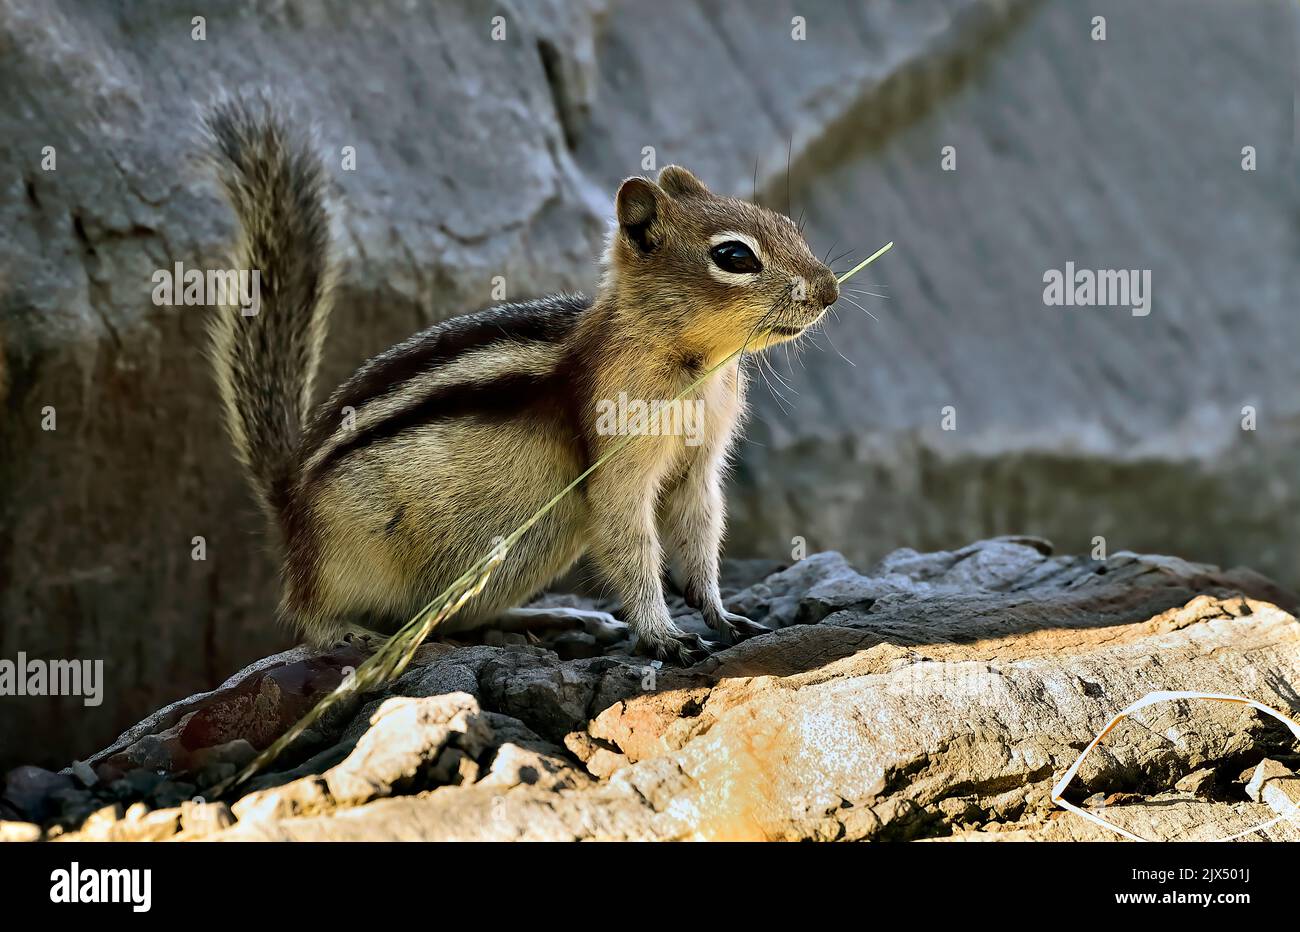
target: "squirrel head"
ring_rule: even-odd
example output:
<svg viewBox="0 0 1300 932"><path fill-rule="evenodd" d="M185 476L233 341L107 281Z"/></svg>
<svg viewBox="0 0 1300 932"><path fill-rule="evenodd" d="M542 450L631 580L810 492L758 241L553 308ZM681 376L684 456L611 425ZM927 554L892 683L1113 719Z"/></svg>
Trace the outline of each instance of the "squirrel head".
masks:
<svg viewBox="0 0 1300 932"><path fill-rule="evenodd" d="M744 345L753 351L798 337L839 298L838 286L833 272L812 254L797 225L786 216L739 199L714 195L688 170L672 164L661 171L656 181L631 176L620 185L615 201L617 225L611 235L605 259L605 292L611 292L621 312L648 335L663 336L687 350L713 357L727 355Z"/></svg>

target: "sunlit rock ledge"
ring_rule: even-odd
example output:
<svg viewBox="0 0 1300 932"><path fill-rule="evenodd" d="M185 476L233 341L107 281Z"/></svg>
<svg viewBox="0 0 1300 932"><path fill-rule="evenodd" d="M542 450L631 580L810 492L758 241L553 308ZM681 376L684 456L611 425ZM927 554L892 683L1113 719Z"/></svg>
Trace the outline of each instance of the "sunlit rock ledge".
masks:
<svg viewBox="0 0 1300 932"><path fill-rule="evenodd" d="M223 801L207 801L203 791L244 764L365 658L356 646L279 653L241 671L215 691L182 700L155 713L105 749L59 774L23 767L8 776L0 838L364 840L505 839L1101 839L1121 836L1054 804L1051 787L1115 713L1153 691L1201 690L1249 697L1292 717L1300 715L1300 635L1295 596L1248 569L1226 571L1169 557L1117 553L1105 560L1053 555L1050 543L1034 538L999 538L942 553L894 552L864 576L833 552L816 554L785 568L753 561L728 566L727 606L777 629L682 671L634 657L622 629L486 632L483 644L430 643L401 678L307 736L270 772ZM1144 837L1213 838L1269 821L1300 792L1300 749L1281 723L1238 704L1181 702L1115 731L1082 766L1066 797ZM1300 824L1285 820L1247 837L1300 840ZM700 619L677 600L678 622L704 632Z"/></svg>

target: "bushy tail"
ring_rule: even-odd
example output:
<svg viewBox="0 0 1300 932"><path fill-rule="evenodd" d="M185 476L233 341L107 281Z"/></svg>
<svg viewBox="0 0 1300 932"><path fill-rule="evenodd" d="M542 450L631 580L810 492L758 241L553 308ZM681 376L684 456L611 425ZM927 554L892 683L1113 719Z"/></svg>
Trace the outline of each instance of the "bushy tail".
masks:
<svg viewBox="0 0 1300 932"><path fill-rule="evenodd" d="M312 391L329 313L332 282L325 170L305 135L298 134L268 102L234 100L216 105L205 117L209 159L237 217L241 232L234 256L234 269L260 273L260 303L257 314L248 317L238 306L217 308L211 330L211 355L229 433L263 507L274 518L282 519L291 499L297 468L297 442L310 410Z"/></svg>

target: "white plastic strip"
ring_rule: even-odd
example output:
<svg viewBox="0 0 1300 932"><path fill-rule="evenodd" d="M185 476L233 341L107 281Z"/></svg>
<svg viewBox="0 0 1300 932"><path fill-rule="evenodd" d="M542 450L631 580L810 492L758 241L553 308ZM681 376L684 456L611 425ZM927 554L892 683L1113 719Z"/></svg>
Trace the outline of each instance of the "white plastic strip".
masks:
<svg viewBox="0 0 1300 932"><path fill-rule="evenodd" d="M1151 841L1130 832L1095 814L1066 801L1063 796L1066 787L1074 777L1086 757L1120 721L1137 711L1160 702L1180 700L1197 700L1218 701L1245 704L1273 717L1285 724L1299 742L1300 740L1300 725L1279 711L1249 698L1224 694L1190 691L1157 691L1149 694L1116 714L1084 750L1053 788L1052 799L1058 805L1094 823L1112 830L1133 841ZM1248 830L1213 841L1230 841L1262 830L1300 813L1300 808L1292 802L1291 810Z"/></svg>

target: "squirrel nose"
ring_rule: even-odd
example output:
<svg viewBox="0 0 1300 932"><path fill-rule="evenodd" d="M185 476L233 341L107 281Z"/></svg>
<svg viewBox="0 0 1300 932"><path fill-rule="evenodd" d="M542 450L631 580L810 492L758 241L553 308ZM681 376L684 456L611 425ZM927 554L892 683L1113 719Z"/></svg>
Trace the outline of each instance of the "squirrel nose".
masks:
<svg viewBox="0 0 1300 932"><path fill-rule="evenodd" d="M836 302L839 296L839 290L836 278L828 271L824 276L820 277L816 293L817 302L824 307L828 307Z"/></svg>

